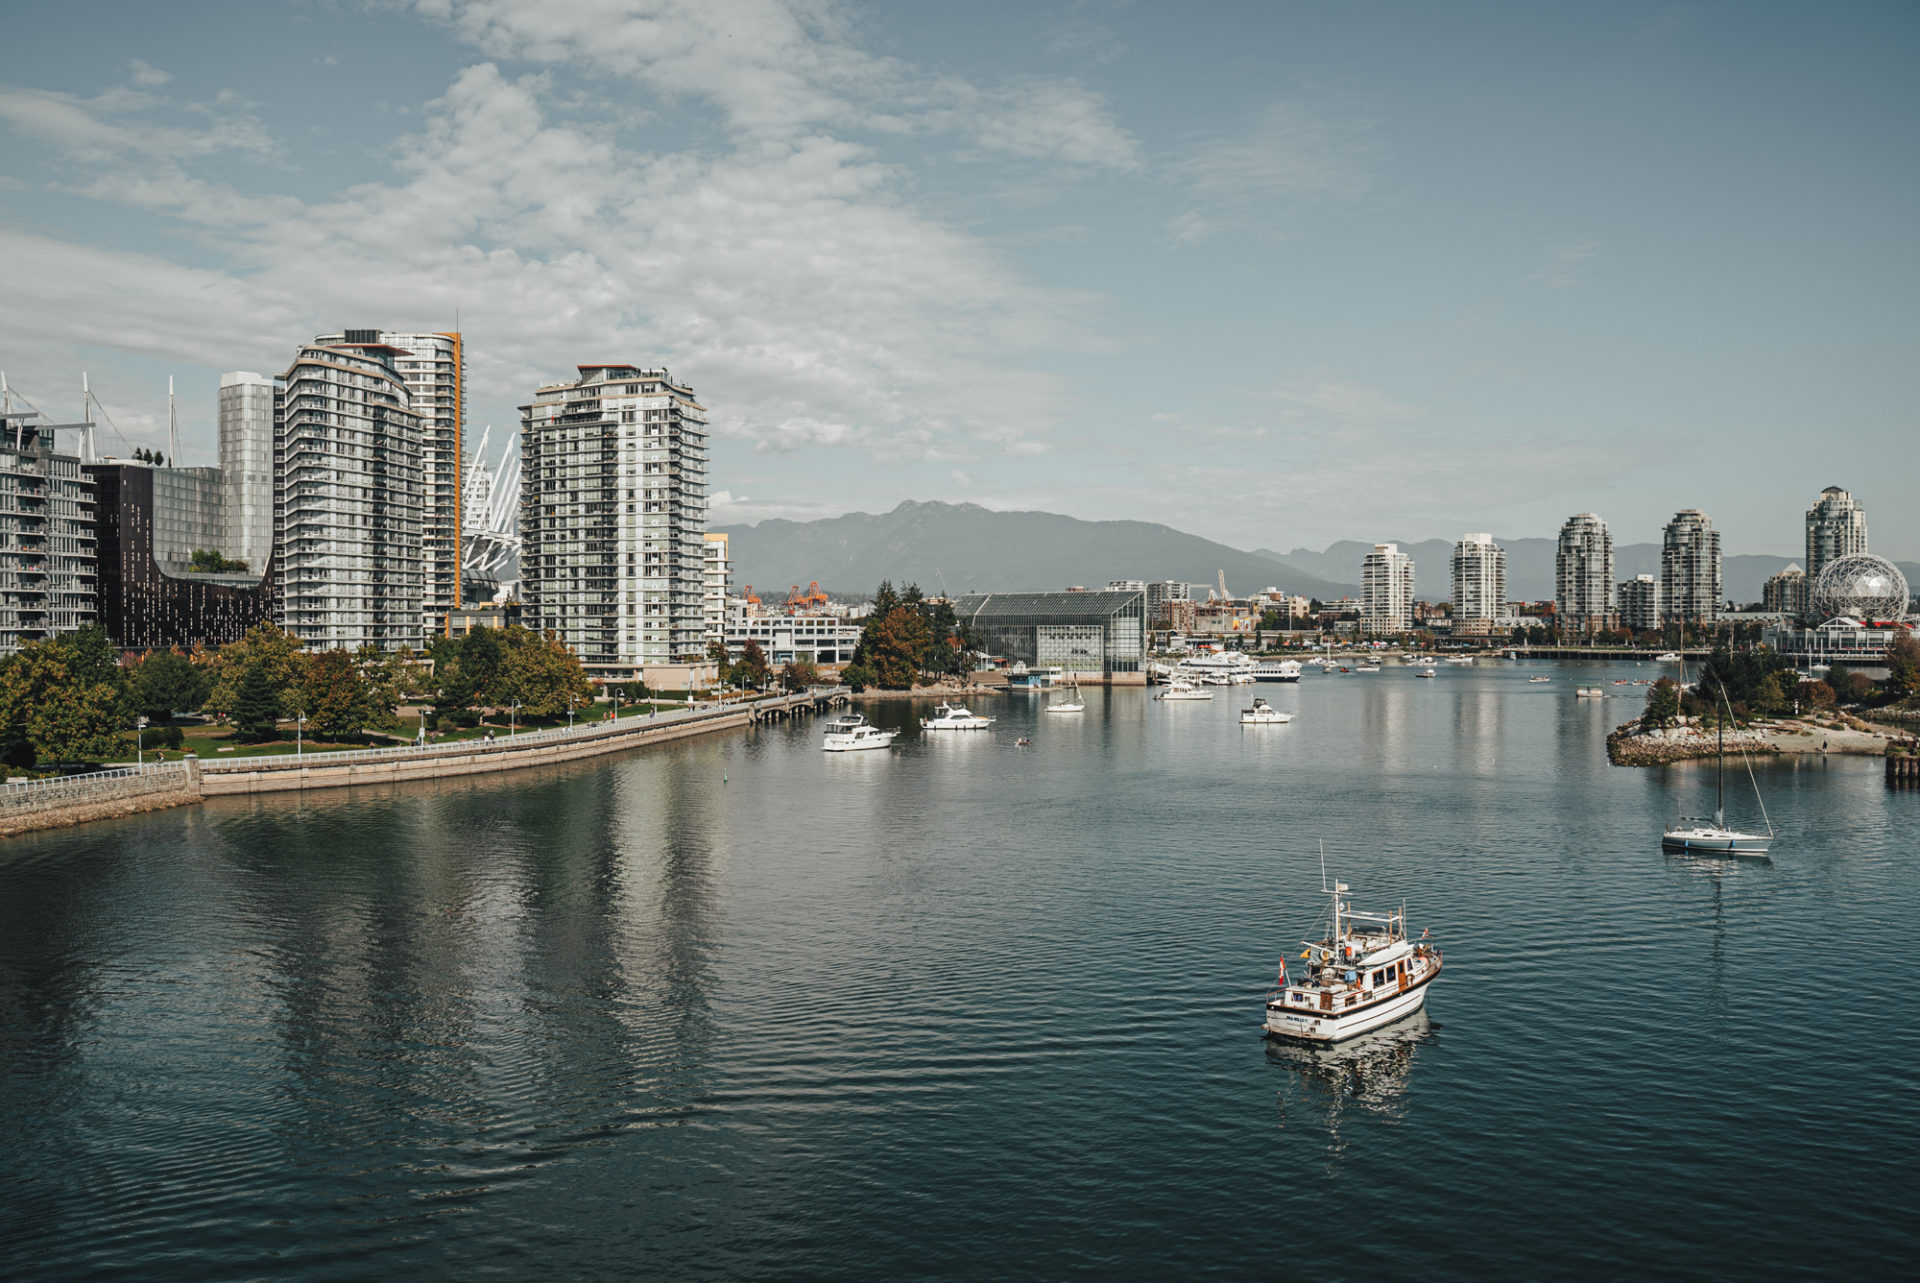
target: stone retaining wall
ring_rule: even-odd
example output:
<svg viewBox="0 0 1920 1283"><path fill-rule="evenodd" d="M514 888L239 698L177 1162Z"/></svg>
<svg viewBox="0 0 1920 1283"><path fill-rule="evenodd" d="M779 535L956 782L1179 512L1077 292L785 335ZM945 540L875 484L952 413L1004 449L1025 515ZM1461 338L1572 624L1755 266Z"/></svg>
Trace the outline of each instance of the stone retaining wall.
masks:
<svg viewBox="0 0 1920 1283"><path fill-rule="evenodd" d="M114 771L9 785L0 794L0 837L195 803L202 798L201 776L194 762L180 762L125 771Z"/></svg>

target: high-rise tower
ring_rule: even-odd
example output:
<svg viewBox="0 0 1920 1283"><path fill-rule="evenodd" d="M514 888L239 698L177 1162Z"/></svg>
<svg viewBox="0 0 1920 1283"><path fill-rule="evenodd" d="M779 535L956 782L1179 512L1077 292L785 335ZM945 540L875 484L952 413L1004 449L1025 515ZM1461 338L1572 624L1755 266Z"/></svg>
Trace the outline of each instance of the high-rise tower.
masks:
<svg viewBox="0 0 1920 1283"><path fill-rule="evenodd" d="M219 547L227 557L245 561L253 574L264 573L272 551L273 527L274 388L272 380L258 373L237 371L221 375L218 396L218 443L224 503L224 533Z"/></svg>
<svg viewBox="0 0 1920 1283"><path fill-rule="evenodd" d="M1722 600L1721 589L1722 568L1719 532L1713 529L1710 519L1699 509L1682 510L1665 526L1662 556L1662 595L1666 619L1683 623L1709 623L1717 619Z"/></svg>
<svg viewBox="0 0 1920 1283"><path fill-rule="evenodd" d="M378 341L396 349L394 367L407 386L412 408L420 421L422 613L424 631L431 634L444 632L449 612L461 604L460 557L464 415L466 400L462 335L458 332L408 332L379 330ZM345 335L328 335L316 340L317 344L340 342Z"/></svg>
<svg viewBox="0 0 1920 1283"><path fill-rule="evenodd" d="M522 586L529 627L555 630L589 668L630 672L645 666L705 657L704 619L707 417L690 388L674 381L667 370L615 364L581 366L575 381L542 386L521 412L521 496Z"/></svg>
<svg viewBox="0 0 1920 1283"><path fill-rule="evenodd" d="M1614 627L1618 620L1614 605L1614 562L1612 537L1606 522L1593 513L1578 513L1566 520L1560 532L1556 557L1556 609L1562 627L1581 634Z"/></svg>
<svg viewBox="0 0 1920 1283"><path fill-rule="evenodd" d="M1506 554L1487 533L1466 534L1454 547L1451 562L1453 588L1452 613L1455 621L1472 620L1490 621L1500 616L1504 609L1506 597Z"/></svg>
<svg viewBox="0 0 1920 1283"><path fill-rule="evenodd" d="M314 647L353 649L367 643L386 649L422 646L421 429L406 382L395 365L408 351L385 342L378 331L364 330L329 336L303 347L276 392L274 541L281 586L277 609L280 625Z"/></svg>
<svg viewBox="0 0 1920 1283"><path fill-rule="evenodd" d="M1805 519L1806 582L1810 584L1816 581L1825 565L1840 557L1868 552L1868 529L1864 510L1848 492L1838 487L1828 486L1808 510Z"/></svg>
<svg viewBox="0 0 1920 1283"><path fill-rule="evenodd" d="M1414 561L1394 543L1377 544L1362 562L1362 629L1369 634L1388 634L1411 630L1414 582Z"/></svg>

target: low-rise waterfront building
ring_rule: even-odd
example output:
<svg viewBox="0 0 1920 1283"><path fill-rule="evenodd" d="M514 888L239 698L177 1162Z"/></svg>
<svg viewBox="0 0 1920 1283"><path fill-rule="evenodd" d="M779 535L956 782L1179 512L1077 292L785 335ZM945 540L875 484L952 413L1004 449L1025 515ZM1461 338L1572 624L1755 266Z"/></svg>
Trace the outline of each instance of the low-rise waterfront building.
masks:
<svg viewBox="0 0 1920 1283"><path fill-rule="evenodd" d="M752 611L745 602L737 599L728 609L724 623L724 642L730 654L738 657L748 640L756 643L773 665L805 660L824 665L849 663L862 635L862 621L855 617L833 614L762 614Z"/></svg>
<svg viewBox="0 0 1920 1283"><path fill-rule="evenodd" d="M1070 672L1108 676L1143 673L1146 640L1145 593L1134 591L1094 591L1090 592L964 594L954 601L955 612L989 653L1033 666L1058 666Z"/></svg>

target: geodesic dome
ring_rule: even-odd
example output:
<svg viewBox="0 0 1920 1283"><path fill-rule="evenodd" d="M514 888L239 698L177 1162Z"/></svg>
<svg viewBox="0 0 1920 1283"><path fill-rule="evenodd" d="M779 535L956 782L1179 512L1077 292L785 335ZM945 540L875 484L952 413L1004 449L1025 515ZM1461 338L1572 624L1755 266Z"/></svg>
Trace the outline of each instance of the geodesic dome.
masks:
<svg viewBox="0 0 1920 1283"><path fill-rule="evenodd" d="M1905 577L1895 565L1886 559L1868 554L1855 554L1838 558L1823 566L1810 593L1810 607L1816 620L1824 621L1842 616L1862 620L1900 620L1905 617L1909 591Z"/></svg>

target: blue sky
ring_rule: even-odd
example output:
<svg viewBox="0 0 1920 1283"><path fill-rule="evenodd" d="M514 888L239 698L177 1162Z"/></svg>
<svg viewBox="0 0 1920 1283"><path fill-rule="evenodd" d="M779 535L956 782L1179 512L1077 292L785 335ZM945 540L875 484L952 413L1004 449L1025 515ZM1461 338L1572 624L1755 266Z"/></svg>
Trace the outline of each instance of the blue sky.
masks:
<svg viewBox="0 0 1920 1283"><path fill-rule="evenodd" d="M0 57L0 369L45 411L72 415L83 368L133 444L164 445L166 376L178 377L188 462L211 462L216 378L225 369L283 370L303 338L347 326L465 330L474 427L508 428L535 385L601 359L666 363L714 413L715 522L883 510L908 497L1161 521L1243 547L1319 546L1335 539L1550 535L1572 511L1599 511L1622 543L1650 540L1678 507L1708 510L1733 552L1800 553L1801 514L1825 484L1848 486L1867 506L1876 551L1918 558L1920 269L1920 10L1911 5L894 4L477 0L185 3L18 7Z"/></svg>

